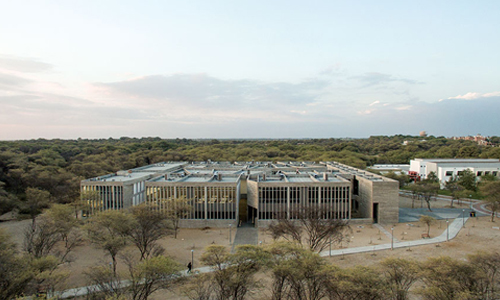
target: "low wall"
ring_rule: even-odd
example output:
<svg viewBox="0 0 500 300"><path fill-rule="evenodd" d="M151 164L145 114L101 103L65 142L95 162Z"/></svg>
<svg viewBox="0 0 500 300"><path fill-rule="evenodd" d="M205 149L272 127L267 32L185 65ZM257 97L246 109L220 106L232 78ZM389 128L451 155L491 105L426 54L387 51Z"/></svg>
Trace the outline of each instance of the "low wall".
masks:
<svg viewBox="0 0 500 300"><path fill-rule="evenodd" d="M369 218L355 218L357 219L353 219L349 220L349 224L351 225L368 224L373 224L373 219ZM266 228L268 227L271 222L273 222L273 220L257 220L256 227L265 229Z"/></svg>
<svg viewBox="0 0 500 300"><path fill-rule="evenodd" d="M236 220L227 219L219 220L205 220L183 219L185 220L180 220L179 225L180 228L202 228L206 227L219 228L228 228L230 224L231 224L233 228L237 228L237 224Z"/></svg>

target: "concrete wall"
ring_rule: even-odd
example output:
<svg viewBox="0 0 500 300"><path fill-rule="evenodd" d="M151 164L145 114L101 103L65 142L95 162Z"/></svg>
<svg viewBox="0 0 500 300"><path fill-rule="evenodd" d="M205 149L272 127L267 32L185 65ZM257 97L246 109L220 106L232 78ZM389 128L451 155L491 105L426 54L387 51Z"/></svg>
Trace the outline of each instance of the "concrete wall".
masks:
<svg viewBox="0 0 500 300"><path fill-rule="evenodd" d="M372 218L361 218L359 219L354 219L348 220L349 224L352 225L368 224L372 224L373 222ZM266 229L273 220L257 220L256 223L256 227L263 229Z"/></svg>
<svg viewBox="0 0 500 300"><path fill-rule="evenodd" d="M373 203L379 203L379 213L378 215L379 223L384 224L394 224L399 222L399 183L394 180L389 180L381 182L373 182Z"/></svg>
<svg viewBox="0 0 500 300"><path fill-rule="evenodd" d="M256 209L258 209L258 183L255 181L251 180L247 180L247 202L248 206L250 206Z"/></svg>
<svg viewBox="0 0 500 300"><path fill-rule="evenodd" d="M373 204L378 202L378 217L379 223L385 224L396 223L399 221L399 184L397 181L385 178L381 181L374 181L361 177L356 177L359 183L358 190L359 213L361 218L374 218Z"/></svg>
<svg viewBox="0 0 500 300"><path fill-rule="evenodd" d="M179 224L180 228L202 228L206 227L219 228L229 228L229 224L231 224L233 229L237 229L237 222L236 220L228 219L209 220L189 219L182 219L184 220L180 220Z"/></svg>

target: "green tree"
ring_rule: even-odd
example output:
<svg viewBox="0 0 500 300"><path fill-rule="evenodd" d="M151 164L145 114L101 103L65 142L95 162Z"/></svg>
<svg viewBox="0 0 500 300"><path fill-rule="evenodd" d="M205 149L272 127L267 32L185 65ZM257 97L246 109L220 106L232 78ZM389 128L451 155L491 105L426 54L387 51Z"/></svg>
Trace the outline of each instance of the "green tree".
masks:
<svg viewBox="0 0 500 300"><path fill-rule="evenodd" d="M382 272L390 291L390 299L399 300L404 300L409 299L409 290L419 278L420 266L418 262L413 260L408 260L400 258L387 258L381 262Z"/></svg>
<svg viewBox="0 0 500 300"><path fill-rule="evenodd" d="M98 214L89 219L89 222L85 226L89 238L91 242L108 253L111 256L113 269L113 273L116 277L117 255L127 246L129 239L128 237L130 232L134 225L133 219L131 215L121 211L109 210Z"/></svg>
<svg viewBox="0 0 500 300"><path fill-rule="evenodd" d="M0 227L0 300L9 300L21 295L31 280L33 275L29 266L28 260L22 257L18 256L15 243L12 242L9 235Z"/></svg>
<svg viewBox="0 0 500 300"><path fill-rule="evenodd" d="M481 251L474 254L468 255L468 259L471 265L480 270L483 276L486 280L487 284L486 291L489 298L484 299L498 299L499 294L497 290L500 280L500 254L497 252L487 252Z"/></svg>
<svg viewBox="0 0 500 300"><path fill-rule="evenodd" d="M444 300L467 299L484 299L480 296L485 294L484 285L480 284L481 280L481 275L476 268L467 262L463 262L455 260L449 257L440 257L436 258L431 258L422 264L422 270L421 274L424 286L418 289L418 293L426 300Z"/></svg>
<svg viewBox="0 0 500 300"><path fill-rule="evenodd" d="M49 206L51 197L49 192L36 188L27 188L26 193L26 208L31 216L32 222L32 226L35 227L35 220L37 215L41 213L43 208L47 208Z"/></svg>
<svg viewBox="0 0 500 300"><path fill-rule="evenodd" d="M480 190L484 197L485 201L487 204L487 208L492 212L491 215L491 223L492 221L493 223L496 212L500 209L500 181L490 181L485 183L480 186Z"/></svg>
<svg viewBox="0 0 500 300"><path fill-rule="evenodd" d="M211 267L212 271L210 278L212 285L211 291L215 299L224 299L241 300L245 299L249 291L255 290L258 286L255 277L256 273L261 269L264 253L261 247L249 245L239 246L234 254L230 254L224 246L216 245L212 245L207 247L201 258L203 263ZM198 286L203 286L203 281L208 279L205 275L196 279ZM199 296L199 293L194 294Z"/></svg>
<svg viewBox="0 0 500 300"><path fill-rule="evenodd" d="M433 211L431 209L431 202L432 198L436 196L439 190L439 183L435 182L427 181L423 181L419 183L418 182L419 188L419 194L425 201L427 205L429 211Z"/></svg>
<svg viewBox="0 0 500 300"><path fill-rule="evenodd" d="M427 226L427 235L430 236L430 226L436 222L436 219L431 216L425 215L421 215L419 221Z"/></svg>
<svg viewBox="0 0 500 300"><path fill-rule="evenodd" d="M24 243L23 246L24 250L36 258L41 258L50 254L59 257L62 263L68 261L68 256L73 249L83 243L83 239L78 227L77 220L72 216L73 210L68 205L55 204L42 215L39 218L34 227L30 226L25 229ZM62 247L56 247L60 242Z"/></svg>
<svg viewBox="0 0 500 300"><path fill-rule="evenodd" d="M473 171L469 169L467 169L462 171L462 172L458 177L458 184L462 186L464 189L472 191L476 191L477 187L476 186L476 177Z"/></svg>
<svg viewBox="0 0 500 300"><path fill-rule="evenodd" d="M134 224L128 234L132 243L139 249L141 256L141 260L162 252L162 248L156 242L171 233L171 227L168 221L167 215L154 207L144 204L132 207L130 210L134 220Z"/></svg>
<svg viewBox="0 0 500 300"><path fill-rule="evenodd" d="M319 300L326 296L328 291L325 288L331 276L325 260L316 253L303 247L296 243L284 242L280 242L269 246L266 250L269 254L265 266L267 270L271 272L272 280L271 291L273 300L290 299L302 299Z"/></svg>
<svg viewBox="0 0 500 300"><path fill-rule="evenodd" d="M380 273L375 270L377 269L364 266L357 266L352 268L338 270L334 271L326 286L328 298L331 300L352 300L365 299L378 300L387 299L387 291L388 287L385 283Z"/></svg>
<svg viewBox="0 0 500 300"><path fill-rule="evenodd" d="M146 300L155 292L161 289L169 289L172 285L172 276L176 275L181 269L180 265L173 260L172 258L163 256L158 256L145 259L138 263L137 263L129 256L126 260L128 271L130 285L128 289L133 300Z"/></svg>
<svg viewBox="0 0 500 300"><path fill-rule="evenodd" d="M165 200L169 202L167 206L166 213L167 218L172 222L174 233L174 238L176 238L180 227L180 221L188 216L192 210L192 206L188 204L188 200L184 197L178 198Z"/></svg>

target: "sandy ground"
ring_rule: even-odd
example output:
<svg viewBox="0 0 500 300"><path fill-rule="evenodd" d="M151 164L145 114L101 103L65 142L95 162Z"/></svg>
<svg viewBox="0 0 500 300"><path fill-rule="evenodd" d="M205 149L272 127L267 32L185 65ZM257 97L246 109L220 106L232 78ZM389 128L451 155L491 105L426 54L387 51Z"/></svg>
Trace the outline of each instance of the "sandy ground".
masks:
<svg viewBox="0 0 500 300"><path fill-rule="evenodd" d="M436 245L428 245L408 248L349 255L342 257L327 258L328 261L342 267L348 267L360 264L367 265L374 265L385 258L393 256L411 258L422 260L432 257L445 255L460 259L480 250L490 250L497 249L500 245L500 221L492 223L489 217L470 218L464 228L454 240ZM193 250L195 268L200 266L199 260L205 247L211 244L225 245L230 250L229 237L229 229L221 229L213 228L208 230L197 229L181 229L177 239L170 237L163 239L160 243L166 250L166 254L171 256L184 266L191 260L191 250ZM387 225L383 228L390 234L385 233L373 225L353 226L345 242L340 245L334 245L332 249L373 245L390 243L391 226L394 230L395 244L399 240L409 241L421 239L422 233L427 233L427 226L418 222ZM77 248L73 254L74 262L63 266L72 272L63 288L70 288L86 285L85 277L83 273L88 267L100 264L109 264L110 258L106 253L87 243L83 246ZM31 220L0 222L0 228L5 228L12 236L14 241L21 247L23 238L23 229L30 224ZM439 235L446 230L446 221L437 221L430 229L431 237ZM265 231L259 230L259 240L265 245L273 242ZM400 197L400 207L411 207L411 199ZM164 299L168 294L168 299L186 299L182 297L175 297L168 292L162 292L158 299ZM449 207L449 202L443 201L432 202L432 207ZM119 270L124 270L124 264L119 262ZM231 240L234 240L235 230L232 230ZM469 203L464 203L463 207L468 207Z"/></svg>

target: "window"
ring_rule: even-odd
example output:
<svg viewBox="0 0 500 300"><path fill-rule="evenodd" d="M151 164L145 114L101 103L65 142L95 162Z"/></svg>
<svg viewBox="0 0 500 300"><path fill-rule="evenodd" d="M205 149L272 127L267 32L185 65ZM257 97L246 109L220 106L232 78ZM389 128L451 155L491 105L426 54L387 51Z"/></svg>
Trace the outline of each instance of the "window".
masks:
<svg viewBox="0 0 500 300"><path fill-rule="evenodd" d="M493 176L497 176L498 172L497 171L493 171L492 174Z"/></svg>
<svg viewBox="0 0 500 300"><path fill-rule="evenodd" d="M476 175L478 176L482 176L482 171L478 171Z"/></svg>
<svg viewBox="0 0 500 300"><path fill-rule="evenodd" d="M444 175L449 176L453 176L453 171L446 171L446 174Z"/></svg>

